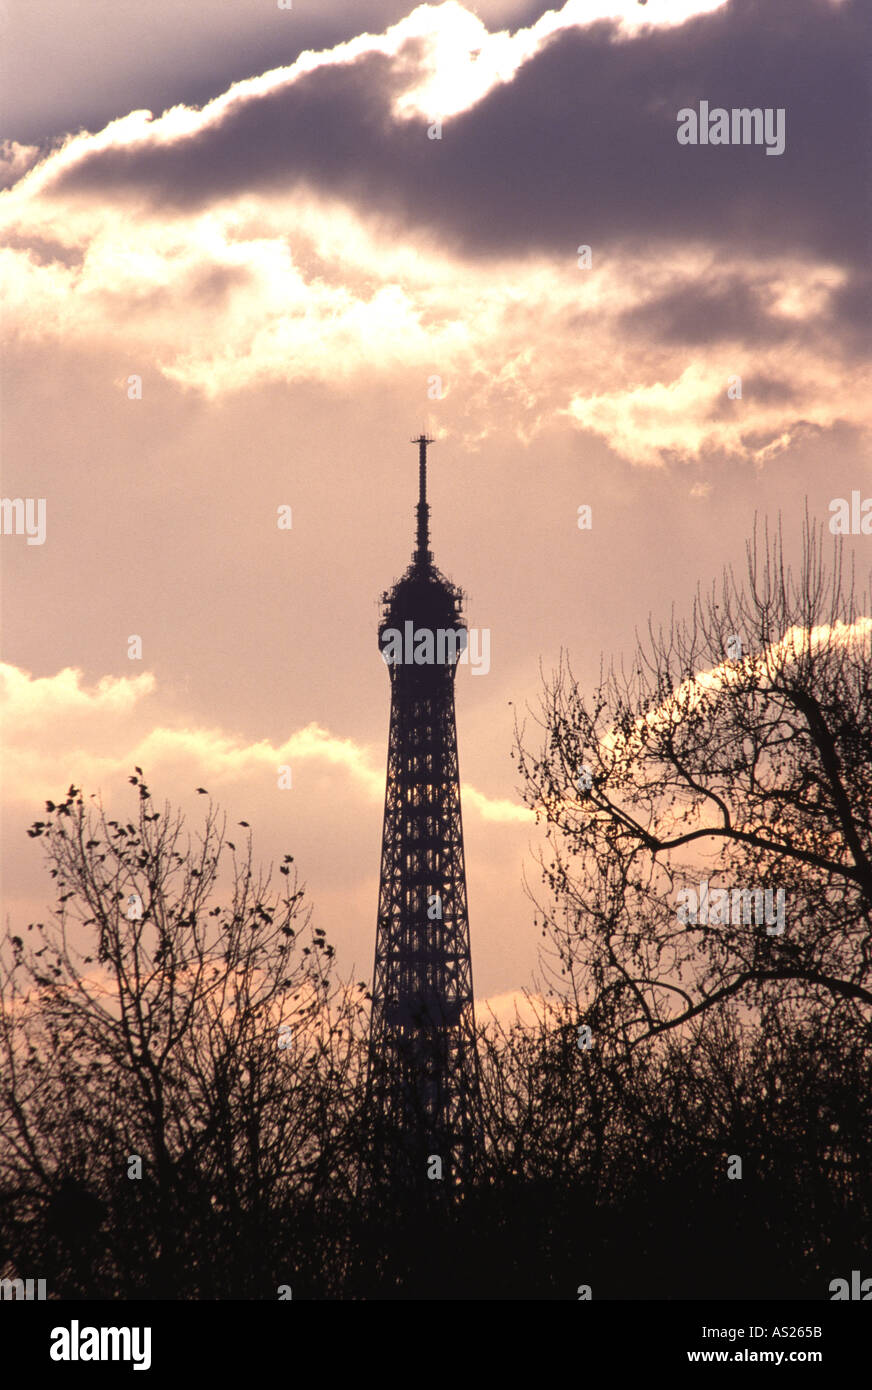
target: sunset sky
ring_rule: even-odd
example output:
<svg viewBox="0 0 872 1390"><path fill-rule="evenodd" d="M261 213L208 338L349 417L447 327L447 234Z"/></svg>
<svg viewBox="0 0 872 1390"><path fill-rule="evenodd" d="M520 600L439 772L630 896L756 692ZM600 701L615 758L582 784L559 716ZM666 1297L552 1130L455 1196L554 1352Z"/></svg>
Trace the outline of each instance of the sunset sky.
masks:
<svg viewBox="0 0 872 1390"><path fill-rule="evenodd" d="M377 645L378 600L411 558L419 430L431 432L431 537L437 565L468 593L467 622L491 632L490 671L458 670L456 692L475 996L495 999L530 983L539 944L522 878L537 886L535 819L522 804L511 754L514 727L564 650L587 691L604 661L629 656L650 615L667 622L730 563L740 571L755 513L782 521L796 555L803 509L826 525L832 498L870 495L869 17L861 0L573 0L552 10L532 0L412 5L404 0L199 0L2 0L0 10L0 270L3 297L2 497L45 499L45 541L2 535L2 912L16 928L47 914L51 883L26 826L72 781L130 819L137 807L129 772L142 765L153 794L202 819L205 786L235 822L250 821L258 860L292 853L344 973L370 979L374 947L390 685ZM678 111L709 107L784 109L786 148L678 144ZM868 576L872 535L847 541ZM292 789L278 789L278 767L292 766ZM292 529L277 527L279 507L292 507Z"/></svg>

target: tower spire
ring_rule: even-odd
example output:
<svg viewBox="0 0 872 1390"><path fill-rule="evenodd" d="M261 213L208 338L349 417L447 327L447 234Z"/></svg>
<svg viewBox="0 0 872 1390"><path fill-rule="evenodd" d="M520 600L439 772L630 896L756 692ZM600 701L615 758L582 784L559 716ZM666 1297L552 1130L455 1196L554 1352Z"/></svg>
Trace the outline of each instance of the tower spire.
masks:
<svg viewBox="0 0 872 1390"><path fill-rule="evenodd" d="M419 498L416 510L417 518L416 547L413 558L416 565L420 567L427 567L432 561L433 557L429 547L429 507L426 494L427 445L433 443L433 439L422 433L411 441L419 446Z"/></svg>

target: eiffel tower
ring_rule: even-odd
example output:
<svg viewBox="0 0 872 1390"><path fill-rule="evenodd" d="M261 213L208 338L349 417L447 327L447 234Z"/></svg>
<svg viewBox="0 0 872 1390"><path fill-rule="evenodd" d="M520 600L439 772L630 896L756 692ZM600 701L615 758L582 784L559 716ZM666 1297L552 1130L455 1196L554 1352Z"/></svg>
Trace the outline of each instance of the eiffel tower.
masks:
<svg viewBox="0 0 872 1390"><path fill-rule="evenodd" d="M471 1172L480 1148L480 1109L454 697L455 669L466 647L467 633L461 610L463 594L436 569L429 546L429 508L426 494L428 437L414 439L419 451L419 490L415 548L410 566L393 588L383 594L379 642L391 679L391 708L369 1056L368 1109L373 1125L373 1173L386 1185L449 1190Z"/></svg>

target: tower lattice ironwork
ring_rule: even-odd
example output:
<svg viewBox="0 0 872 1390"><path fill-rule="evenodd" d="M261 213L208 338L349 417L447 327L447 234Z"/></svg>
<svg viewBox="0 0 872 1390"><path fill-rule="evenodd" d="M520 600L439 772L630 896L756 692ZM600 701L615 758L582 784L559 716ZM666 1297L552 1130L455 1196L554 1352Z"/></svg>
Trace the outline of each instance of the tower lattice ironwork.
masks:
<svg viewBox="0 0 872 1390"><path fill-rule="evenodd" d="M462 592L436 569L429 546L429 508L426 495L428 438L423 434L413 441L419 447L419 492L415 548L411 564L393 588L383 594L379 641L390 675L392 694L370 1040L369 1103L374 1124L376 1170L388 1181L418 1181L432 1175L432 1158L440 1158L446 1185L458 1180L473 1167L480 1140L480 1112L454 694L455 671L468 639L462 612Z"/></svg>

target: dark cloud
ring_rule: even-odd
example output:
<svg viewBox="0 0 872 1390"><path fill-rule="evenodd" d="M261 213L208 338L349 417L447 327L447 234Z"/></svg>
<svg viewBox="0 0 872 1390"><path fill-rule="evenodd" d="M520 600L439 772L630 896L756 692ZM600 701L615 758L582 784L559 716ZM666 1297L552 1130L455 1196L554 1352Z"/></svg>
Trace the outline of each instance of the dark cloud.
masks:
<svg viewBox="0 0 872 1390"><path fill-rule="evenodd" d="M742 400L755 405L801 405L801 396L796 387L781 379L755 373L742 375ZM707 416L708 420L717 421L728 420L735 417L737 408L735 400L729 398L725 390L721 390ZM747 433L742 436L743 444L756 449L763 448L781 433L781 425L772 430Z"/></svg>
<svg viewBox="0 0 872 1390"><path fill-rule="evenodd" d="M645 334L666 343L683 343L689 346L716 343L720 341L753 341L762 347L796 336L798 326L782 318L774 317L767 312L765 291L733 274L723 282L713 285L688 280L667 293L628 311L622 317L622 326L634 330L642 329Z"/></svg>
<svg viewBox="0 0 872 1390"><path fill-rule="evenodd" d="M87 0L88 21L83 24L82 5L56 0L36 6L23 0L4 22L0 3L3 51L8 56L0 89L0 126L19 140L47 144L58 134L81 129L96 130L132 109L147 109L158 113L180 103L198 107L225 91L234 83L294 61L302 51L328 49L365 31L379 32L400 20L411 7L407 0L319 0L316 6L300 0L291 11L277 9L276 0L183 0L148 0L148 4L118 4L118 0Z"/></svg>
<svg viewBox="0 0 872 1390"><path fill-rule="evenodd" d="M729 247L730 257L794 254L858 265L868 257L869 229L861 189L867 166L867 23L859 0L833 7L828 0L734 0L723 11L618 43L611 23L560 33L515 76L471 111L445 122L442 141L427 140L426 122L394 123L388 109L413 52L395 62L373 54L350 66L326 66L290 86L233 108L219 125L172 147L95 152L58 181L64 190L144 198L164 209L186 210L244 190L310 185L437 234L467 256L537 253L565 256L573 269L576 245L589 242L601 258L618 243L651 257L665 240ZM786 150L781 156L766 155L764 146L678 146L676 112L705 98L713 106L786 108ZM715 306L726 332L732 311L724 304ZM690 307L685 328L695 331Z"/></svg>
<svg viewBox="0 0 872 1390"><path fill-rule="evenodd" d="M58 262L68 268L80 268L84 263L84 252L81 248L65 246L60 243L28 233L7 232L0 237L0 246L11 250L26 251L35 263L42 266Z"/></svg>
<svg viewBox="0 0 872 1390"><path fill-rule="evenodd" d="M761 402L765 404L786 404L795 402L799 400L799 393L795 387L782 379L769 377L761 375L743 377L743 396L752 397L755 402Z"/></svg>
<svg viewBox="0 0 872 1390"><path fill-rule="evenodd" d="M244 266L208 266L196 270L192 276L188 288L188 297L202 307L217 309L223 307L233 291L246 287L251 284L252 276L248 268Z"/></svg>
<svg viewBox="0 0 872 1390"><path fill-rule="evenodd" d="M872 350L872 275L867 271L853 274L844 285L832 293L830 300L830 320L834 328L838 329L846 350L857 356L864 356Z"/></svg>
<svg viewBox="0 0 872 1390"><path fill-rule="evenodd" d="M174 280L171 285L144 284L139 290L126 283L122 288L105 287L101 292L102 298L110 305L117 305L119 312L155 313L185 306L217 312L222 309L233 292L250 286L252 279L251 272L244 266L209 266L193 268L184 276Z"/></svg>
<svg viewBox="0 0 872 1390"><path fill-rule="evenodd" d="M305 183L367 203L376 181L385 186L384 153L399 139L389 116L390 100L408 81L401 64L374 53L352 65L329 65L301 77L296 83L235 103L220 122L195 135L164 146L154 144L119 147L87 155L55 182L59 190L141 197L165 211L187 211L248 190L267 191Z"/></svg>
<svg viewBox="0 0 872 1390"><path fill-rule="evenodd" d="M803 344L808 338L809 318L792 319L771 311L772 293L769 282L754 272L748 279L735 272L712 282L686 279L667 292L630 309L620 317L621 327L665 344L708 346L721 342L752 343L760 349L783 343ZM872 276L867 272L850 273L844 285L832 290L814 321L815 330L831 339L831 351L846 359L864 358L872 346ZM790 399L772 396L765 399Z"/></svg>

